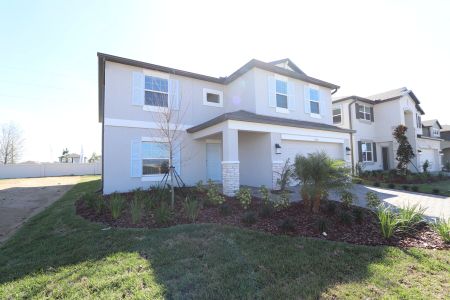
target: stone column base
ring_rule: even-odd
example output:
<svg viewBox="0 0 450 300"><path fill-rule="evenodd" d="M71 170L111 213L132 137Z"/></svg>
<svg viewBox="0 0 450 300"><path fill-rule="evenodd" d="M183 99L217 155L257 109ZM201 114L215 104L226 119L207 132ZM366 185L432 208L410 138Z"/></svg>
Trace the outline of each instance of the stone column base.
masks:
<svg viewBox="0 0 450 300"><path fill-rule="evenodd" d="M279 185L277 183L285 163L282 161L273 161L272 164L272 189L276 190L279 189Z"/></svg>
<svg viewBox="0 0 450 300"><path fill-rule="evenodd" d="M234 196L239 188L240 187L239 178L239 161L223 161L222 164L222 173L223 189L223 193L227 196Z"/></svg>

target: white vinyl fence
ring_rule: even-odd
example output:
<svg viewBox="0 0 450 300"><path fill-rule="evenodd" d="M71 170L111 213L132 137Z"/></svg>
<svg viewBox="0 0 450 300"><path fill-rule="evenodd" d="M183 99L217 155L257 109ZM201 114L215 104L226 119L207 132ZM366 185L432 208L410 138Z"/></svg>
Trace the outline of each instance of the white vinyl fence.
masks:
<svg viewBox="0 0 450 300"><path fill-rule="evenodd" d="M102 170L102 166L100 162L95 163L80 163L82 164L74 163L53 163L31 164L12 164L0 165L0 178L17 178L40 177L58 176L79 175L97 175L101 174Z"/></svg>

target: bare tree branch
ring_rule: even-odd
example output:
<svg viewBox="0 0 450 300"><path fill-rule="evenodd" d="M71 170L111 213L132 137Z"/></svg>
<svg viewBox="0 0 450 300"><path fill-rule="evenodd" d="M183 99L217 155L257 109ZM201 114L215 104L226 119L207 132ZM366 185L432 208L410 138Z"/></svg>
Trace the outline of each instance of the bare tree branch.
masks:
<svg viewBox="0 0 450 300"><path fill-rule="evenodd" d="M2 125L0 136L0 162L3 164L13 164L18 162L21 157L23 150L23 143L24 141L22 137L22 132L18 126L12 123Z"/></svg>

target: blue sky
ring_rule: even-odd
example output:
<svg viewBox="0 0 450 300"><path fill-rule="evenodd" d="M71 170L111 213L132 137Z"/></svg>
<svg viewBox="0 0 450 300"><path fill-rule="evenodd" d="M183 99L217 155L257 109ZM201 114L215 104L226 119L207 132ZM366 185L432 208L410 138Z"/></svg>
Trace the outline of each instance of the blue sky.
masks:
<svg viewBox="0 0 450 300"><path fill-rule="evenodd" d="M309 75L340 85L339 95L355 94L364 96L403 86L412 89L421 101L426 114L425 119L438 118L442 124L450 124L450 96L447 88L450 81L450 17L450 1L432 1L212 1L0 1L0 124L13 121L23 129L25 140L24 160L54 161L65 147L78 153L83 145L85 154L101 151L101 127L97 119L97 69L96 52L103 52L215 76L226 76L252 58L270 61L288 56Z"/></svg>

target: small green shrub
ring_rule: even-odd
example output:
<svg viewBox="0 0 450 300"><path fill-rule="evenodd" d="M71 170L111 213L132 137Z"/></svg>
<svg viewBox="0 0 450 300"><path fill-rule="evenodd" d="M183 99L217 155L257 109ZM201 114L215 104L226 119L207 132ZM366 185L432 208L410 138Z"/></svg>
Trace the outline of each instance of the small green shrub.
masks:
<svg viewBox="0 0 450 300"><path fill-rule="evenodd" d="M424 173L428 173L428 169L430 165L429 161L427 159L423 164L422 166L423 170Z"/></svg>
<svg viewBox="0 0 450 300"><path fill-rule="evenodd" d="M354 208L352 211L353 216L356 223L362 223L363 219L363 210L359 208Z"/></svg>
<svg viewBox="0 0 450 300"><path fill-rule="evenodd" d="M142 212L144 207L142 197L138 194L134 194L134 196L131 202L131 208L130 206L131 213L132 223L135 224L140 222L142 217Z"/></svg>
<svg viewBox="0 0 450 300"><path fill-rule="evenodd" d="M124 207L125 201L121 195L117 193L115 193L111 195L109 206L111 213L113 219L118 219L120 216Z"/></svg>
<svg viewBox="0 0 450 300"><path fill-rule="evenodd" d="M259 212L259 216L263 218L267 218L273 215L274 211L274 207L270 203L268 204L263 204L260 209Z"/></svg>
<svg viewBox="0 0 450 300"><path fill-rule="evenodd" d="M322 233L326 232L328 228L328 223L327 219L323 218L319 218L316 222L316 226L319 232Z"/></svg>
<svg viewBox="0 0 450 300"><path fill-rule="evenodd" d="M333 201L328 201L326 207L327 212L332 215L334 215L336 212L336 208L337 206L335 202Z"/></svg>
<svg viewBox="0 0 450 300"><path fill-rule="evenodd" d="M252 197L250 189L246 188L240 188L236 194L236 197L238 201L239 201L241 205L245 210L249 207L251 203Z"/></svg>
<svg viewBox="0 0 450 300"><path fill-rule="evenodd" d="M293 218L289 217L288 217L284 219L279 223L279 229L284 232L290 232L294 231L296 226L295 227L295 222Z"/></svg>
<svg viewBox="0 0 450 300"><path fill-rule="evenodd" d="M371 209L376 209L381 203L380 199L379 198L377 193L370 191L366 193L367 207Z"/></svg>
<svg viewBox="0 0 450 300"><path fill-rule="evenodd" d="M170 209L168 204L166 203L168 202L161 202L158 207L154 210L154 214L155 222L158 224L165 224L170 221L171 215Z"/></svg>
<svg viewBox="0 0 450 300"><path fill-rule="evenodd" d="M381 183L380 185L380 182L376 181L376 183L375 181L373 185L376 187L380 187Z"/></svg>
<svg viewBox="0 0 450 300"><path fill-rule="evenodd" d="M348 212L344 211L342 211L339 215L339 221L343 224L349 226L347 225L351 225L352 221L352 217Z"/></svg>
<svg viewBox="0 0 450 300"><path fill-rule="evenodd" d="M219 213L223 216L228 216L232 214L232 210L229 204L225 202L218 206Z"/></svg>
<svg viewBox="0 0 450 300"><path fill-rule="evenodd" d="M416 226L423 221L425 209L421 207L417 204L411 206L408 204L407 206L400 208L397 215L397 219L398 227L400 230L407 231L411 231Z"/></svg>
<svg viewBox="0 0 450 300"><path fill-rule="evenodd" d="M266 205L270 204L270 192L268 188L264 185L262 185L259 190L261 195L262 202L265 206Z"/></svg>
<svg viewBox="0 0 450 300"><path fill-rule="evenodd" d="M436 188L435 187L432 191L433 194L439 195L440 193L440 189Z"/></svg>
<svg viewBox="0 0 450 300"><path fill-rule="evenodd" d="M433 229L439 234L445 243L450 243L450 217L447 221L443 218L439 218L439 219L435 221L432 225Z"/></svg>
<svg viewBox="0 0 450 300"><path fill-rule="evenodd" d="M403 190L409 190L409 186L407 185L402 185Z"/></svg>
<svg viewBox="0 0 450 300"><path fill-rule="evenodd" d="M201 194L205 193L206 189L205 190L204 182L201 180L200 180L196 183L195 187L195 190L196 192Z"/></svg>
<svg viewBox="0 0 450 300"><path fill-rule="evenodd" d="M353 194L349 191L343 191L341 194L341 201L346 207L350 207L352 205L353 201Z"/></svg>
<svg viewBox="0 0 450 300"><path fill-rule="evenodd" d="M220 193L218 188L216 184L211 180L208 180L208 187L206 203L212 205L219 205L223 203L224 203L225 199Z"/></svg>
<svg viewBox="0 0 450 300"><path fill-rule="evenodd" d="M393 183L389 183L388 186L390 189L395 189L396 185Z"/></svg>
<svg viewBox="0 0 450 300"><path fill-rule="evenodd" d="M415 192L418 192L419 190L419 186L418 186L415 185L411 187L411 190Z"/></svg>
<svg viewBox="0 0 450 300"><path fill-rule="evenodd" d="M377 215L380 222L381 232L384 238L388 239L392 237L398 225L398 220L395 213L390 209L387 207L379 207L378 212L377 210Z"/></svg>
<svg viewBox="0 0 450 300"><path fill-rule="evenodd" d="M82 198L84 202L89 208L94 209L96 206L96 202L98 201L99 195L93 192L89 192L91 193L85 193L82 197Z"/></svg>
<svg viewBox="0 0 450 300"><path fill-rule="evenodd" d="M185 202L183 204L184 211L188 219L193 222L197 219L200 209L200 207L199 202L195 199L190 197L186 197L185 200Z"/></svg>
<svg viewBox="0 0 450 300"><path fill-rule="evenodd" d="M288 207L289 207L290 203L289 192L287 191L283 191L276 199L274 206L277 210L282 210Z"/></svg>
<svg viewBox="0 0 450 300"><path fill-rule="evenodd" d="M250 225L256 223L256 213L252 211L248 211L246 212L245 212L242 218L242 222L247 225Z"/></svg>

